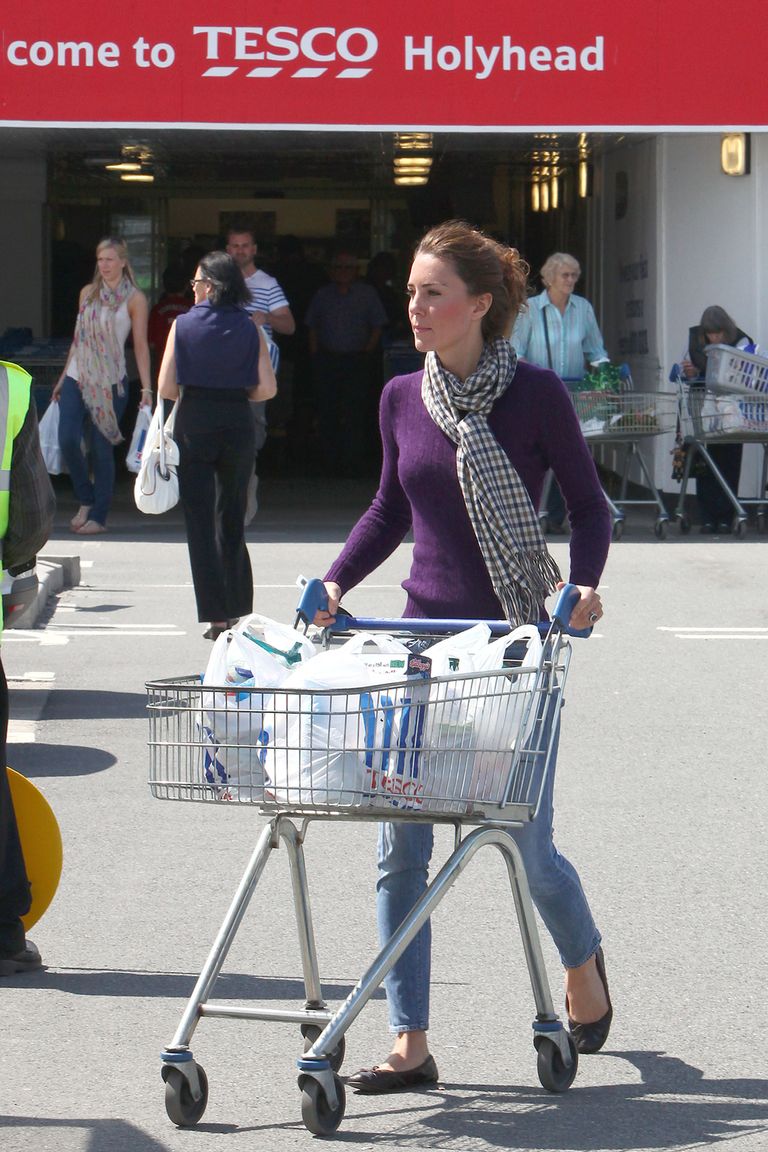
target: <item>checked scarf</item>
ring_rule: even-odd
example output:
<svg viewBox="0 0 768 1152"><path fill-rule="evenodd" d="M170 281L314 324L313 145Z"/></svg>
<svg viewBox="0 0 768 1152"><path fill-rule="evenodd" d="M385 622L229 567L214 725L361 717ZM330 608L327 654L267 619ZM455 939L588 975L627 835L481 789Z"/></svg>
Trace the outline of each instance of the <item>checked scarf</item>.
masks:
<svg viewBox="0 0 768 1152"><path fill-rule="evenodd" d="M458 478L467 510L493 586L511 626L538 622L541 606L561 578L557 565L548 552L534 508L519 475L490 430L487 418L496 400L507 390L514 376L517 358L507 341L501 338L485 345L476 370L464 383L445 369L434 352L427 353L422 388L422 399L434 423L457 445L456 460Z"/></svg>
<svg viewBox="0 0 768 1152"><path fill-rule="evenodd" d="M123 386L121 378L121 351L115 325L115 317L119 308L136 291L133 285L125 275L114 291L102 280L98 294L87 301L80 310L76 324L74 340L78 366L79 386L83 400L96 427L111 444L119 444L123 439L115 416L112 398L112 386L117 385L119 393Z"/></svg>

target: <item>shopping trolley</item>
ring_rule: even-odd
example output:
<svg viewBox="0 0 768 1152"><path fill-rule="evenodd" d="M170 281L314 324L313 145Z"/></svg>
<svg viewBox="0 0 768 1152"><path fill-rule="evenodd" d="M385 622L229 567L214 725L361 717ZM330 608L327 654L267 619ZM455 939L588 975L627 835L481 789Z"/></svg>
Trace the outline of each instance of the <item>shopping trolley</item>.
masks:
<svg viewBox="0 0 768 1152"><path fill-rule="evenodd" d="M690 532L691 522L685 511L686 491L696 456L703 458L733 509L732 532L739 537L745 535L747 524L747 507L755 507L758 531L765 530L766 504L766 486L768 482L768 359L725 345L711 345L706 348L707 364L704 380L686 381L679 370L672 372L679 385L681 432L687 451L675 517L682 533ZM763 445L763 457L758 492L755 497L739 497L729 486L709 451L709 445L725 443L755 443Z"/></svg>
<svg viewBox="0 0 768 1152"><path fill-rule="evenodd" d="M659 540L666 537L670 518L641 446L649 439L675 430L678 416L678 392L653 392L635 391L628 365L621 365L619 391L586 390L570 385L571 394L583 435L590 445L605 444L624 446L627 450L624 458L618 498L613 499L606 494L613 518L613 539L618 540L623 534L625 517L624 508L632 506L651 506L658 509L653 531ZM633 460L637 462L651 498L629 498L627 494L630 470Z"/></svg>
<svg viewBox="0 0 768 1152"><path fill-rule="evenodd" d="M505 858L536 1008L533 1033L540 1084L552 1092L567 1091L577 1074L578 1050L554 1010L521 854L509 831L535 818L550 767L555 727L570 660L570 636L590 633L571 629L568 622L579 591L569 584L561 592L551 621L541 626L540 656L533 660L511 649L498 670L431 677L425 674L424 638L461 631L475 621L363 620L339 614L334 630L322 633L323 644L351 630L383 630L410 638L409 672L397 681L363 689L240 689L238 685L204 686L193 676L148 682L149 782L153 796L163 799L254 805L267 820L173 1038L161 1055L167 1114L177 1126L193 1126L201 1119L208 1101L208 1080L189 1047L201 1017L287 1022L301 1027L305 1050L297 1062L303 1124L315 1135L331 1135L342 1121L346 1105L344 1084L338 1073L344 1056L345 1033L479 848L493 844ZM445 864L342 1004L332 1011L323 999L302 844L313 821L319 821L414 820L454 825L454 848ZM292 1010L222 1004L209 998L270 854L282 844L288 853L306 1001ZM307 627L326 598L323 584L313 579L304 589L297 615ZM492 622L492 633L509 634L509 624ZM311 777L301 776L308 758L316 768Z"/></svg>

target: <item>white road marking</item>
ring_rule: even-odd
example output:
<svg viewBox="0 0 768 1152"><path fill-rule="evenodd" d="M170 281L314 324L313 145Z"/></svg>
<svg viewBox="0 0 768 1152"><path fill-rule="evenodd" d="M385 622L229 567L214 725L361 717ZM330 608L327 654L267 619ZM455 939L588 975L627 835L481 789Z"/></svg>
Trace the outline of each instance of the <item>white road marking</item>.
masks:
<svg viewBox="0 0 768 1152"><path fill-rule="evenodd" d="M720 640L745 641L768 640L768 628L760 627L738 627L719 626L705 627L701 626L693 627L682 626L678 627L658 626L656 630L673 634L675 639L686 640Z"/></svg>
<svg viewBox="0 0 768 1152"><path fill-rule="evenodd" d="M712 633L721 632L734 633L738 632L749 633L768 633L768 627L741 627L715 626L709 627L697 626L693 627L685 626L670 627L664 626L659 626L656 630L678 633Z"/></svg>
<svg viewBox="0 0 768 1152"><path fill-rule="evenodd" d="M111 639L115 637L183 637L187 635L186 631L166 625L154 625L136 626L132 629L104 627L103 629L95 629L88 627L62 629L49 625L45 630L9 630L3 634L3 643L38 643L42 645L61 645L69 643L70 637L101 637Z"/></svg>
<svg viewBox="0 0 768 1152"><path fill-rule="evenodd" d="M8 744L22 743L29 744L36 742L35 725L35 721L22 721L10 719L8 727L7 740Z"/></svg>

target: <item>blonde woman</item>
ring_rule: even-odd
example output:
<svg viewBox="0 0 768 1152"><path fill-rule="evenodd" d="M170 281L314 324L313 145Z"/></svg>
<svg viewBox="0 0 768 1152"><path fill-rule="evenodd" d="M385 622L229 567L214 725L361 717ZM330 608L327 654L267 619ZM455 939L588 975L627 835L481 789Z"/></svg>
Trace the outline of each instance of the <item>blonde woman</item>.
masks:
<svg viewBox="0 0 768 1152"><path fill-rule="evenodd" d="M148 302L137 286L124 239L109 237L100 241L96 250L96 268L93 281L81 290L73 342L63 371L51 397L60 407L60 445L80 507L70 523L73 531L81 535L94 535L106 532L106 522L112 500L115 473L114 446L123 440L118 424L127 406L128 392L124 346L130 332L141 385L141 404L152 405L149 347L147 340Z"/></svg>

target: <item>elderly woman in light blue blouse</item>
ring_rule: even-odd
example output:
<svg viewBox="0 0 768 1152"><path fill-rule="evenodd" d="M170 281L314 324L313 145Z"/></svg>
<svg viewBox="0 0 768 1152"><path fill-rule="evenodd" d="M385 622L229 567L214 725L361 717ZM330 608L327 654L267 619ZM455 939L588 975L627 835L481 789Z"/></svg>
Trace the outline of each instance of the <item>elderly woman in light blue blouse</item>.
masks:
<svg viewBox="0 0 768 1152"><path fill-rule="evenodd" d="M585 298L573 294L581 273L580 265L572 255L554 252L544 264L540 274L545 290L528 300L527 309L520 311L509 341L520 358L538 366L553 369L562 379L583 379L588 367L607 362L608 358L592 306ZM562 531L565 506L556 483L552 478L547 503L547 517L551 531Z"/></svg>

